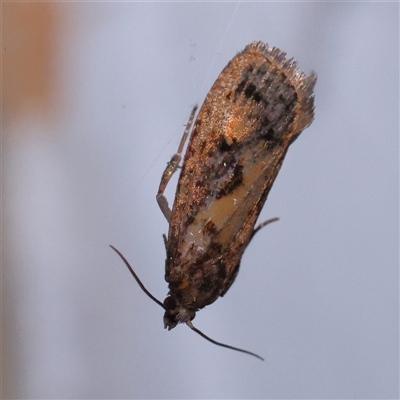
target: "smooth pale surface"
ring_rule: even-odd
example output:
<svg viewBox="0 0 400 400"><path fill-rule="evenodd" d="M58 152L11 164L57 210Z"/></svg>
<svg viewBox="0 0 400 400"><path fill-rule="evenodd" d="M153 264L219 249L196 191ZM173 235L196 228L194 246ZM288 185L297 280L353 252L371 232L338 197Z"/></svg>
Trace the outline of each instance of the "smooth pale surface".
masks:
<svg viewBox="0 0 400 400"><path fill-rule="evenodd" d="M3 350L3 398L398 398L398 214L399 4L385 3L77 3L2 3L3 16L3 268L2 272ZM212 338L259 353L266 362L210 344L183 325L168 333L162 326L163 310L147 298L108 244L113 244L125 255L149 290L162 301L168 289L163 277L165 252L161 235L168 227L155 199L159 181L167 161L176 150L193 103L201 103L213 82L232 56L254 40L262 40L296 58L302 71L317 71L315 121L291 147L260 218L278 217L282 219L259 232L245 253L238 278L226 296L198 314L194 324ZM174 180L166 191L171 203L175 189Z"/></svg>

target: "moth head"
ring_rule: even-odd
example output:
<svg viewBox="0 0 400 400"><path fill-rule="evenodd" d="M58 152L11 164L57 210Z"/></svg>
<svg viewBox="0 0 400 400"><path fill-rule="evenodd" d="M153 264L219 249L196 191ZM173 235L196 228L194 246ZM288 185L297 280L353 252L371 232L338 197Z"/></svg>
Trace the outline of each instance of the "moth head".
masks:
<svg viewBox="0 0 400 400"><path fill-rule="evenodd" d="M165 310L164 319L164 327L170 330L172 329L179 323L187 322L193 320L195 316L195 311L192 311L182 305L180 300L174 295L169 295L163 302Z"/></svg>

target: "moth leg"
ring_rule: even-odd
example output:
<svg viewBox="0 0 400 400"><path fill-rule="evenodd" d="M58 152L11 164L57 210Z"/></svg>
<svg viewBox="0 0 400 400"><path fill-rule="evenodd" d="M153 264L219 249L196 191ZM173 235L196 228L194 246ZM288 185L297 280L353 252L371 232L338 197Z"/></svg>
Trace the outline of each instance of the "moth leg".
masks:
<svg viewBox="0 0 400 400"><path fill-rule="evenodd" d="M278 216L267 220L261 223L254 229L246 246L247 247L257 232L267 225L271 223L279 220Z"/></svg>
<svg viewBox="0 0 400 400"><path fill-rule="evenodd" d="M167 252L168 249L168 242L167 237L164 233L162 236L163 237L164 245Z"/></svg>
<svg viewBox="0 0 400 400"><path fill-rule="evenodd" d="M171 159L167 164L162 176L158 192L156 196L157 201L160 208L169 223L171 215L171 210L169 207L168 202L164 194L165 189L172 176L177 169L181 160L182 151L194 119L194 116L197 109L197 104L193 108L180 143L177 153L173 155Z"/></svg>

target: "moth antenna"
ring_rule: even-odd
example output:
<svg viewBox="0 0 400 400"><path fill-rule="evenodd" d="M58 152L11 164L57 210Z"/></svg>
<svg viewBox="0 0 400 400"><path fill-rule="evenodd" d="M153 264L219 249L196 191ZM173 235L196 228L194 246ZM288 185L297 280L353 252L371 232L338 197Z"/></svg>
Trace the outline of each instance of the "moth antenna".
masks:
<svg viewBox="0 0 400 400"><path fill-rule="evenodd" d="M129 263L119 250L117 250L114 246L110 245L110 246L121 258L142 290L155 302L159 305L164 309L166 309L165 305L151 294L142 283L137 275L132 268ZM187 321L186 323L191 329L204 338L214 344L223 347L233 350L245 353L253 356L263 361L264 361L264 358L252 352L242 349L238 348L219 342L215 341L193 326L192 321Z"/></svg>
<svg viewBox="0 0 400 400"><path fill-rule="evenodd" d="M110 246L121 258L124 262L135 279L140 287L152 300L158 304L164 309L166 309L166 308L163 303L156 298L148 291L134 271L126 259L121 253L119 253L121 252L111 245Z"/></svg>
<svg viewBox="0 0 400 400"><path fill-rule="evenodd" d="M245 353L253 356L263 361L264 361L264 358L263 358L257 354L243 349L238 348L219 342L216 341L212 339L196 328L194 327L191 321L186 321L186 323L189 327L190 328L198 334L207 340L216 345L227 348L233 350Z"/></svg>

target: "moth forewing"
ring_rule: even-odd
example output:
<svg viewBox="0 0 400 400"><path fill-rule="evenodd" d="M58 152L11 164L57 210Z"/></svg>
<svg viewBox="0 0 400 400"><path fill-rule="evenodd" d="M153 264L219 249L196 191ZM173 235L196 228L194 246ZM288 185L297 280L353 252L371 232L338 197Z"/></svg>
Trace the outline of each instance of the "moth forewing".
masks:
<svg viewBox="0 0 400 400"><path fill-rule="evenodd" d="M207 96L194 123L181 170L170 221L167 246L166 277L170 289L165 322L169 328L194 317L196 311L210 304L227 291L237 274L240 261L244 250L253 235L255 223L281 166L289 145L313 119L313 87L316 79L314 75L307 77L297 69L296 62L285 59L285 53L258 42L249 45L240 53L233 58L217 79Z"/></svg>

